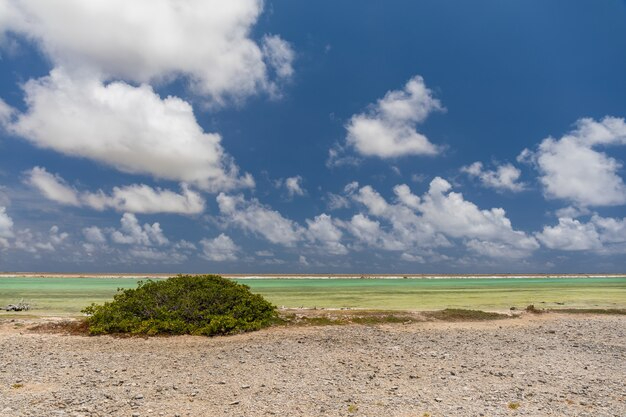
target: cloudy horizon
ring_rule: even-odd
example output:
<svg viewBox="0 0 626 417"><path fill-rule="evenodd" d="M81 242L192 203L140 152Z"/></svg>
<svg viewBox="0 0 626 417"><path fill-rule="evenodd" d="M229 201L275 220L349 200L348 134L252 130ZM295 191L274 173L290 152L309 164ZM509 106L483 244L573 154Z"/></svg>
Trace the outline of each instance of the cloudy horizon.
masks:
<svg viewBox="0 0 626 417"><path fill-rule="evenodd" d="M0 271L296 273L526 273L626 272L626 187L624 183L626 146L626 2L515 2L508 4L485 0L452 8L432 2L352 3L235 0L228 2L192 0L77 1L0 0Z"/></svg>

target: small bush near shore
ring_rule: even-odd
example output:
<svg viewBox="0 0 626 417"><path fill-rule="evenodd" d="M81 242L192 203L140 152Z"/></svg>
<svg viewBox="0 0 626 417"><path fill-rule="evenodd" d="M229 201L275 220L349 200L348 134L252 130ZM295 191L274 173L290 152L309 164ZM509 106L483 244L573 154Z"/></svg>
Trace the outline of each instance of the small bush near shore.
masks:
<svg viewBox="0 0 626 417"><path fill-rule="evenodd" d="M167 334L175 335L188 334L212 336L238 333L256 330L271 324L276 316L275 307L259 295L253 294L249 291L249 287L215 275L192 276L188 275L181 275L161 281L140 281L136 289L118 290L112 302L107 302L102 305L93 304L81 311L88 315L87 322L90 335L127 333L148 335Z"/></svg>

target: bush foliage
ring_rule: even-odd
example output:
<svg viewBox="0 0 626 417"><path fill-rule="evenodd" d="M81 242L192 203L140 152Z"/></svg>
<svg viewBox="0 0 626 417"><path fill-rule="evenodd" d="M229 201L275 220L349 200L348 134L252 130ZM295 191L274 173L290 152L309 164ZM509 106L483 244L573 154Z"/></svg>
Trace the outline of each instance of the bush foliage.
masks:
<svg viewBox="0 0 626 417"><path fill-rule="evenodd" d="M87 321L90 335L123 333L153 335L164 334L224 335L256 330L271 324L276 316L276 308L260 295L250 293L248 286L214 275L191 276L187 275L180 275L161 281L139 281L137 289L119 289L112 302L107 302L102 305L93 304L81 311L88 315Z"/></svg>

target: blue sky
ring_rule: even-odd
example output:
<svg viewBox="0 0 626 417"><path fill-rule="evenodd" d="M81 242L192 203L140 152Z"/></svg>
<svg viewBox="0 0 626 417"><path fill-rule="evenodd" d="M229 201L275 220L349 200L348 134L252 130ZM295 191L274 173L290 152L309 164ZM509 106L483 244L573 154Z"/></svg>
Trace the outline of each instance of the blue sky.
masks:
<svg viewBox="0 0 626 417"><path fill-rule="evenodd" d="M229 2L190 0L91 1L67 0L53 4L31 0L0 0L0 270L21 271L382 273L623 272L626 249L626 187L624 180L626 131L626 4L622 1L390 1L319 2L235 0Z"/></svg>

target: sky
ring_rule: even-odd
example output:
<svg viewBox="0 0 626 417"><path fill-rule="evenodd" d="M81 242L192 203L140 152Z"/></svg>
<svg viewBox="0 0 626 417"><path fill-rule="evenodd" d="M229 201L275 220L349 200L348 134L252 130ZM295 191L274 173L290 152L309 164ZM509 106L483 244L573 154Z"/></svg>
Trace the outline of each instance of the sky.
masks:
<svg viewBox="0 0 626 417"><path fill-rule="evenodd" d="M222 273L626 273L626 2L617 0L415 1L172 0L0 0L0 271Z"/></svg>

